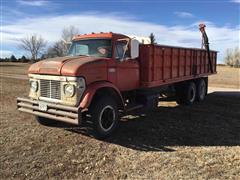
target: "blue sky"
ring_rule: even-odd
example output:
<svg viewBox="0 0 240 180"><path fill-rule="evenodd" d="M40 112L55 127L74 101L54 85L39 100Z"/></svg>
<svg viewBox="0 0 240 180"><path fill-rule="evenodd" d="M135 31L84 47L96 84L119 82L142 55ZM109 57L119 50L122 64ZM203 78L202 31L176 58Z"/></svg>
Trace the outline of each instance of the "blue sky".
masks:
<svg viewBox="0 0 240 180"><path fill-rule="evenodd" d="M14 53L18 57L26 53L17 48L18 40L25 36L33 34L38 34L47 40L49 45L60 38L62 29L71 25L77 26L81 33L85 33L105 31L110 31L132 35L147 36L152 32L155 34L158 43L163 44L192 47L200 47L201 41L201 36L198 30L198 22L205 22L207 25L207 31L209 35L210 45L211 48L219 51L219 60L222 61L225 52L227 48L239 47L240 11L240 0L183 0L179 1L175 0L164 1L156 0L121 0L117 1L103 0L84 0L53 1L43 0L37 0L33 1L25 0L1 0L1 57L9 56Z"/></svg>

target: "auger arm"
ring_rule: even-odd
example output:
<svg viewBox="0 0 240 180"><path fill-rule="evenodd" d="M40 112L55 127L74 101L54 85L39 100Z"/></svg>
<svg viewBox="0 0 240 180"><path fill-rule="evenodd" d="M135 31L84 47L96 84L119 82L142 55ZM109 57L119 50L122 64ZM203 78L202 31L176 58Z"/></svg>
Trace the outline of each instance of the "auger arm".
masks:
<svg viewBox="0 0 240 180"><path fill-rule="evenodd" d="M199 30L201 31L203 40L203 44L207 52L208 56L209 65L211 73L213 73L213 67L211 59L210 54L209 44L208 37L205 30L206 25L204 24L199 24Z"/></svg>

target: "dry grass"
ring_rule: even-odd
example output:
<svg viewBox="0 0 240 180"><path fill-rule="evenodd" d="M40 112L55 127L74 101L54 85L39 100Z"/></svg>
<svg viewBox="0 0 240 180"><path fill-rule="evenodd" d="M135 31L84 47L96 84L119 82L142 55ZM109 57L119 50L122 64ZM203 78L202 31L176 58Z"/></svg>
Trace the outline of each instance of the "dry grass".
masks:
<svg viewBox="0 0 240 180"><path fill-rule="evenodd" d="M26 63L18 63L0 62L0 73L9 74L19 74L23 75L25 74L26 76L29 66L32 64Z"/></svg>
<svg viewBox="0 0 240 180"><path fill-rule="evenodd" d="M226 66L218 66L217 69L218 74L209 77L209 85L215 87L221 87L232 88L236 88L240 89L240 68L233 68Z"/></svg>
<svg viewBox="0 0 240 180"><path fill-rule="evenodd" d="M240 97L230 93L213 93L209 95L204 103L199 103L189 107L178 107L174 101L162 101L159 109L152 112L145 116L129 116L124 118L118 131L115 136L105 141L100 141L93 138L86 128L82 128L65 126L56 128L52 127L45 127L38 124L35 120L33 116L16 111L16 96L27 96L28 82L23 80L1 78L1 93L0 100L1 104L0 149L0 179L13 178L42 179L49 178L60 179L64 178L95 179L100 178L137 179L142 178L181 179L240 179L240 114L239 110L240 102Z"/></svg>

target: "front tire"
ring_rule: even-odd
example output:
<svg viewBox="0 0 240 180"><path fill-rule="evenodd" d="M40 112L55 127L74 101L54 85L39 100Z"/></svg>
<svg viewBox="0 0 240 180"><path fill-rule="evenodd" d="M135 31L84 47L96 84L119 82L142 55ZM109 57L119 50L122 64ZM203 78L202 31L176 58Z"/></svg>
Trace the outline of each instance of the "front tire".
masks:
<svg viewBox="0 0 240 180"><path fill-rule="evenodd" d="M119 123L119 115L116 101L112 98L106 97L101 97L94 101L89 110L90 112L90 116L91 120L93 123L94 136L99 139L103 139L108 137L112 135L115 131Z"/></svg>

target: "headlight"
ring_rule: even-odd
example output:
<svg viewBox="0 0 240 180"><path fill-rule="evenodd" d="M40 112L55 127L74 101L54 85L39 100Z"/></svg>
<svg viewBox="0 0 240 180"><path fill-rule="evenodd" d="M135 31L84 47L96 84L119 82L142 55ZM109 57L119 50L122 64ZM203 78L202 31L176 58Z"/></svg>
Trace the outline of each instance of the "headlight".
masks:
<svg viewBox="0 0 240 180"><path fill-rule="evenodd" d="M71 84L68 84L64 86L64 94L69 97L72 97L75 93L75 86Z"/></svg>
<svg viewBox="0 0 240 180"><path fill-rule="evenodd" d="M38 82L36 81L30 81L30 87L33 92L37 92L38 88Z"/></svg>

